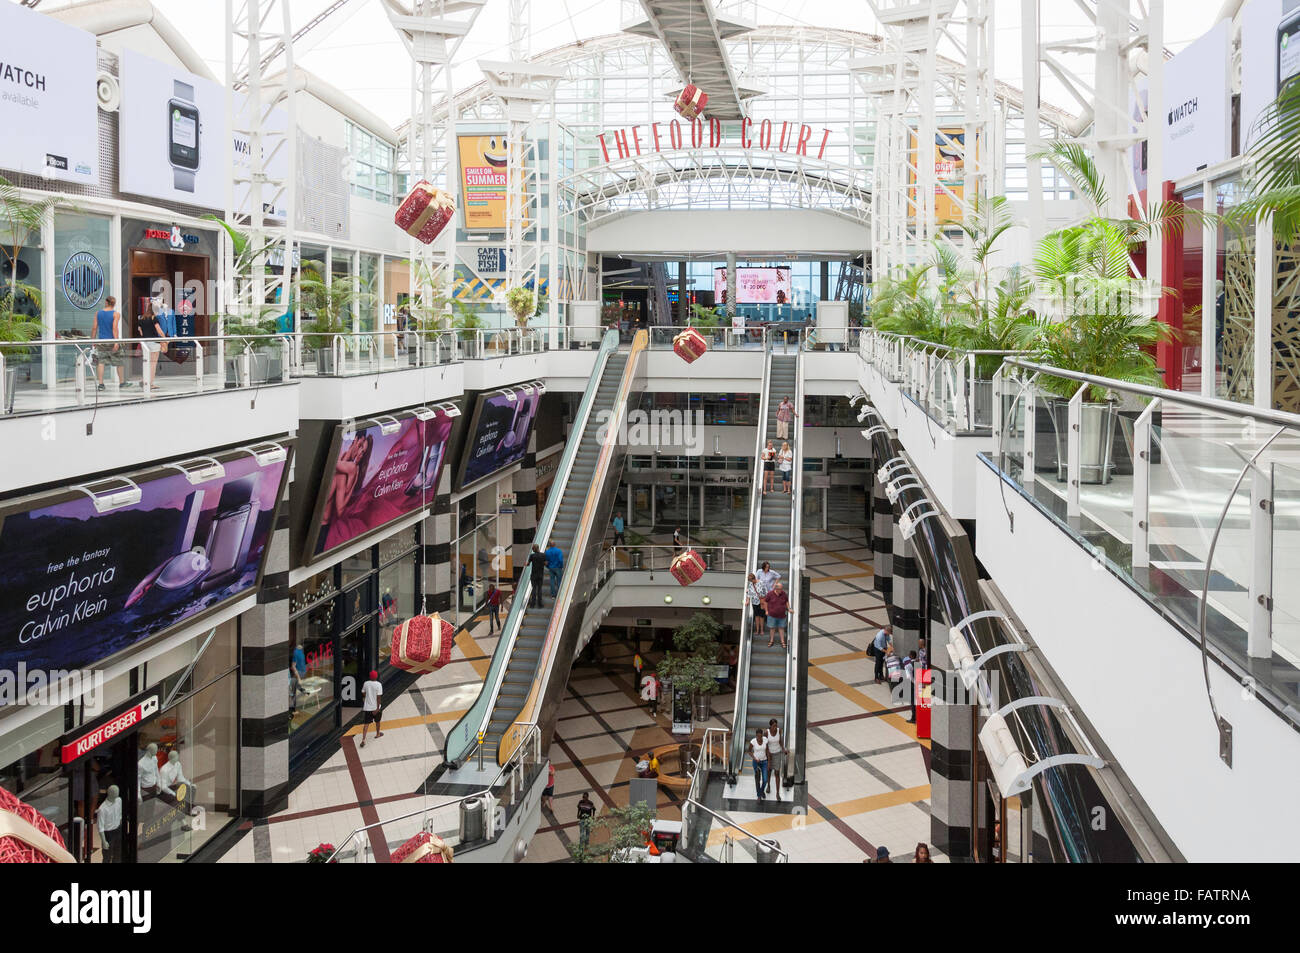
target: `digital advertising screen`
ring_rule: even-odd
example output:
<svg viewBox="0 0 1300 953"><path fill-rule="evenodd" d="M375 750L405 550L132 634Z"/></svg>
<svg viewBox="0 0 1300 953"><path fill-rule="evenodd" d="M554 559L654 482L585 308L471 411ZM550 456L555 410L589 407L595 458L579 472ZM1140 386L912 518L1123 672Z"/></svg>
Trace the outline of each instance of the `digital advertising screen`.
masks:
<svg viewBox="0 0 1300 953"><path fill-rule="evenodd" d="M736 304L774 304L783 305L791 303L791 276L789 267L768 268L736 268ZM725 304L727 299L726 268L716 268L715 273L715 304Z"/></svg>
<svg viewBox="0 0 1300 953"><path fill-rule="evenodd" d="M505 229L508 179L508 155L506 137L504 132L486 135L461 135L457 137L461 176L461 191L465 229ZM525 228L530 223L526 217Z"/></svg>
<svg viewBox="0 0 1300 953"><path fill-rule="evenodd" d="M86 185L99 184L99 121L95 90L98 70L96 36L15 3L0 3L0 129L0 168Z"/></svg>
<svg viewBox="0 0 1300 953"><path fill-rule="evenodd" d="M0 579L0 670L14 670L19 661L31 669L60 670L87 667L132 645L212 609L257 586L281 495L288 459L260 459L246 450L220 459L202 481L176 468L157 469L131 479L139 489L138 503L122 496L123 506L101 501L102 513L87 493L62 491L33 498L28 509L21 500L0 518L0 558L8 568Z"/></svg>
<svg viewBox="0 0 1300 953"><path fill-rule="evenodd" d="M227 136L225 91L219 84L126 48L121 55L120 72L122 99L119 114L119 183L122 192L215 209L225 208L226 162L234 147Z"/></svg>
<svg viewBox="0 0 1300 953"><path fill-rule="evenodd" d="M522 461L525 454L540 400L540 394L536 391L530 394L520 390L509 392L493 392L479 396L469 428L463 455L463 466L457 488L463 489L506 467Z"/></svg>
<svg viewBox="0 0 1300 953"><path fill-rule="evenodd" d="M395 421L367 421L353 429L339 428L327 466L306 555L308 562L434 502L454 419L439 407L433 417L425 421L411 415Z"/></svg>

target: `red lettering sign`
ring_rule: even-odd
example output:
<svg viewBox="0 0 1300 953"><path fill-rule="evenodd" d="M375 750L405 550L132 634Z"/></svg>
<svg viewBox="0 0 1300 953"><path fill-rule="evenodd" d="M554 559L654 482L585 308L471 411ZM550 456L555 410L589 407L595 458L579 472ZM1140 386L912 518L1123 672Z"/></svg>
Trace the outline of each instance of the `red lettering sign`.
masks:
<svg viewBox="0 0 1300 953"><path fill-rule="evenodd" d="M605 162L639 156L649 151L659 152L686 149L686 133L678 119L609 130L596 136ZM783 119L778 131L773 119L767 118L757 121L745 116L738 125L738 146L746 150L755 149L809 156L814 127ZM701 117L690 121L689 149L724 148L737 145L737 140L727 141L727 131L721 120ZM819 160L824 159L831 132L830 128L824 128L816 156ZM150 230L145 237L169 238L166 233ZM649 138L644 144L640 138L643 126L649 129ZM733 126L731 135L736 136L737 127ZM667 124L667 135L660 129Z"/></svg>
<svg viewBox="0 0 1300 953"><path fill-rule="evenodd" d="M159 701L157 696L152 696L140 704L135 706L62 747L61 758L62 763L67 764L107 742L123 732L141 723L158 711Z"/></svg>

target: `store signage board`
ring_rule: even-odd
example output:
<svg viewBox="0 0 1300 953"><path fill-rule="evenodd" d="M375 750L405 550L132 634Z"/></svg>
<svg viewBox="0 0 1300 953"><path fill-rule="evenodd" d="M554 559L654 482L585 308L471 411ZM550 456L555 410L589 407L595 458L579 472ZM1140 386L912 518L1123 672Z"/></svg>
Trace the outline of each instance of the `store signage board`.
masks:
<svg viewBox="0 0 1300 953"><path fill-rule="evenodd" d="M63 745L61 755L61 763L67 764L111 741L118 735L139 725L158 712L160 703L156 694L145 699Z"/></svg>
<svg viewBox="0 0 1300 953"><path fill-rule="evenodd" d="M0 8L0 108L0 168L85 185L99 184L99 121L95 92L98 67L95 35L14 3L1 3Z"/></svg>
<svg viewBox="0 0 1300 953"><path fill-rule="evenodd" d="M718 119L702 117L693 121L674 120L645 123L607 131L596 136L606 163L635 156L687 149L707 149L739 148L823 159L832 130L789 121L775 121L765 118L757 122L750 117L725 125Z"/></svg>
<svg viewBox="0 0 1300 953"><path fill-rule="evenodd" d="M1226 160L1230 154L1231 122L1229 67L1231 21L1223 20L1165 64L1165 114L1157 118L1163 134L1164 166L1162 177L1167 180L1175 180Z"/></svg>

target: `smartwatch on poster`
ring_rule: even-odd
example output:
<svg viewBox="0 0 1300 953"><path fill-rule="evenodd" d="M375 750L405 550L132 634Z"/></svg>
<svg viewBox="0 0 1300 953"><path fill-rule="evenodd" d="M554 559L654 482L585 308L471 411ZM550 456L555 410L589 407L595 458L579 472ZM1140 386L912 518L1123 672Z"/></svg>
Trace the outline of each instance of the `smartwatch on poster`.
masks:
<svg viewBox="0 0 1300 953"><path fill-rule="evenodd" d="M193 86L176 80L174 84L173 96L168 103L168 137L169 159L174 175L174 187L178 190L194 193L195 189L195 179L199 164L199 137L200 129L199 112L195 104Z"/></svg>

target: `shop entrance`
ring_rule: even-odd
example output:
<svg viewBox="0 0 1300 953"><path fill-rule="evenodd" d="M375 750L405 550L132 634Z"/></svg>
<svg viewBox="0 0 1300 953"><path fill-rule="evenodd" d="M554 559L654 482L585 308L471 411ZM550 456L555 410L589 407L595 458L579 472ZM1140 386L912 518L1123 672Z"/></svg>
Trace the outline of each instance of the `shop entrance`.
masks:
<svg viewBox="0 0 1300 953"><path fill-rule="evenodd" d="M136 733L131 732L94 750L70 765L68 792L72 807L67 846L80 863L134 863L137 859Z"/></svg>
<svg viewBox="0 0 1300 953"><path fill-rule="evenodd" d="M121 304L121 310L132 335L139 336L138 320L151 297L156 297L159 290L156 283L163 281L171 288L169 299L162 304L176 314L178 336L194 335L205 336L210 333L208 311L212 303L203 300L206 294L195 296L194 288L208 288L209 260L205 255L161 251L152 249L132 248L129 253L129 293Z"/></svg>

